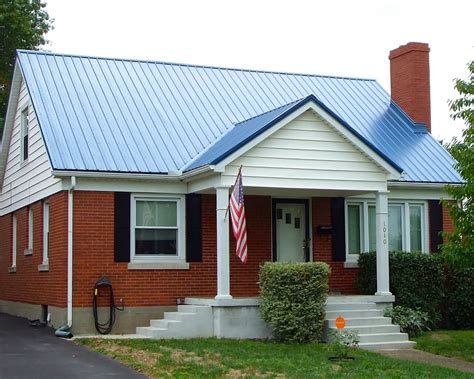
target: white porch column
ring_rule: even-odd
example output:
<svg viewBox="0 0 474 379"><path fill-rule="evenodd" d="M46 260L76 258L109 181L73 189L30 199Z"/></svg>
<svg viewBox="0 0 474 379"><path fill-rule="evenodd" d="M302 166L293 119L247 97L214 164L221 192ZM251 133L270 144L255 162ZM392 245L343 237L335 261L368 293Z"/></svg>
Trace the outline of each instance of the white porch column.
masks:
<svg viewBox="0 0 474 379"><path fill-rule="evenodd" d="M230 213L226 213L229 202L229 187L223 186L215 187L216 191L216 206L217 204L216 217L217 259L217 294L214 299L231 299L230 290L230 276L229 243L229 225Z"/></svg>
<svg viewBox="0 0 474 379"><path fill-rule="evenodd" d="M376 192L376 260L377 282L377 291L374 295L391 295L389 288L389 266L388 243L388 191Z"/></svg>

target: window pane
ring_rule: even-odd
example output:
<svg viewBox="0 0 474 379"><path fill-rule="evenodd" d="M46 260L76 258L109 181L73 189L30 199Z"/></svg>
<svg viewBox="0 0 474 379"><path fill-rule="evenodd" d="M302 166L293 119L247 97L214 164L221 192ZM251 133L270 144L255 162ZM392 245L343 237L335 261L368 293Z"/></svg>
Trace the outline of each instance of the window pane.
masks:
<svg viewBox="0 0 474 379"><path fill-rule="evenodd" d="M177 230L165 229L166 230L152 229L136 229L135 234L135 255L177 255Z"/></svg>
<svg viewBox="0 0 474 379"><path fill-rule="evenodd" d="M361 236L360 213L360 205L348 205L348 228L349 250L349 254L359 254L361 249Z"/></svg>
<svg viewBox="0 0 474 379"><path fill-rule="evenodd" d="M368 210L369 236L369 252L376 251L376 215L375 208L374 206L370 206L369 205Z"/></svg>
<svg viewBox="0 0 474 379"><path fill-rule="evenodd" d="M136 226L152 226L177 227L177 203L174 201L136 201Z"/></svg>
<svg viewBox="0 0 474 379"><path fill-rule="evenodd" d="M410 241L411 251L422 251L422 232L421 228L422 210L420 205L410 205Z"/></svg>
<svg viewBox="0 0 474 379"><path fill-rule="evenodd" d="M402 240L402 210L401 206L389 206L389 212L388 216L389 228L388 232L389 234L389 251L400 251L403 249Z"/></svg>

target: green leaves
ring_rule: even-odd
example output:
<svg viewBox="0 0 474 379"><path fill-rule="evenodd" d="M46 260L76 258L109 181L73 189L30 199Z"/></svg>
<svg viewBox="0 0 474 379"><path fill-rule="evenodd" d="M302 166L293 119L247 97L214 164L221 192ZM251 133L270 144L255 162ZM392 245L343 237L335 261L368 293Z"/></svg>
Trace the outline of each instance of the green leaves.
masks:
<svg viewBox="0 0 474 379"><path fill-rule="evenodd" d="M446 190L455 201L443 201L443 205L447 207L453 220L455 230L451 233L444 233L447 241L443 246L443 251L452 265L459 267L474 267L474 60L468 64L469 76L467 80L455 79L455 87L461 96L457 99L449 101L452 119L464 119L466 127L463 132L461 140L454 138L448 148L456 162L455 166L465 182L460 185L446 185Z"/></svg>
<svg viewBox="0 0 474 379"><path fill-rule="evenodd" d="M387 317L391 317L394 323L395 324L400 326L402 332L408 333L410 337L415 337L420 335L424 332L430 330L430 326L431 322L429 317L427 313L418 309L412 309L407 307L401 306L396 306L386 310L384 315Z"/></svg>
<svg viewBox="0 0 474 379"><path fill-rule="evenodd" d="M421 253L401 252L391 252L389 255L389 264L390 290L395 296L396 305L402 305L414 309L419 309L428 313L431 320L435 323L440 321L440 306L443 294L443 275L442 262L438 256ZM359 289L365 294L374 294L376 290L376 255L374 252L361 254L359 260L359 270L356 282Z"/></svg>
<svg viewBox="0 0 474 379"><path fill-rule="evenodd" d="M53 22L45 9L46 4L38 0L1 0L0 3L0 108L0 119L4 119L9 94L15 59L16 49L31 49L35 50L49 42L45 38L45 34L53 28ZM3 128L3 121L0 125L0 136Z"/></svg>
<svg viewBox="0 0 474 379"><path fill-rule="evenodd" d="M328 288L329 267L324 263L277 263L267 262L260 269L261 311L263 320L273 327L273 333L276 341L297 342L308 342L317 340L321 337L325 315L325 305Z"/></svg>

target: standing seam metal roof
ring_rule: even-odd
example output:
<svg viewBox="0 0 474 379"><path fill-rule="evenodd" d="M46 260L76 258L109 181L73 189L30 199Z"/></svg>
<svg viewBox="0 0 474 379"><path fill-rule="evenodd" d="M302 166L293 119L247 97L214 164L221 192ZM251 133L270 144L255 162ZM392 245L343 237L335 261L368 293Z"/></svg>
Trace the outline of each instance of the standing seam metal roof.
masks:
<svg viewBox="0 0 474 379"><path fill-rule="evenodd" d="M19 50L18 58L40 125L53 169L58 170L140 173L167 173L214 162L218 157L209 153L216 141L224 139L239 123L286 106L312 95L389 160L406 172L402 181L447 183L463 181L453 167L454 161L447 151L428 133L424 132L391 100L387 92L374 80L261 71L256 71L144 61L88 57Z"/></svg>

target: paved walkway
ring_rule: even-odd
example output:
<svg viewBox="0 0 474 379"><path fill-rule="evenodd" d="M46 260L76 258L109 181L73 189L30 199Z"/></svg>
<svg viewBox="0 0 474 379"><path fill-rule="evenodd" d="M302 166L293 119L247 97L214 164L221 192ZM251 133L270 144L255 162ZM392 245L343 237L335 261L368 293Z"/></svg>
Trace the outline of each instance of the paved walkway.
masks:
<svg viewBox="0 0 474 379"><path fill-rule="evenodd" d="M71 341L59 338L54 336L54 330L50 328L39 328L31 327L26 319L15 317L0 313L0 378L65 378L72 379L76 378L87 379L108 377L113 378L145 378L144 376L112 359L93 352L82 346L77 345Z"/></svg>
<svg viewBox="0 0 474 379"><path fill-rule="evenodd" d="M470 373L474 373L474 364L458 359L446 357L414 349L406 349L402 350L393 350L377 351L382 354L390 357L435 365L444 367L451 368Z"/></svg>

